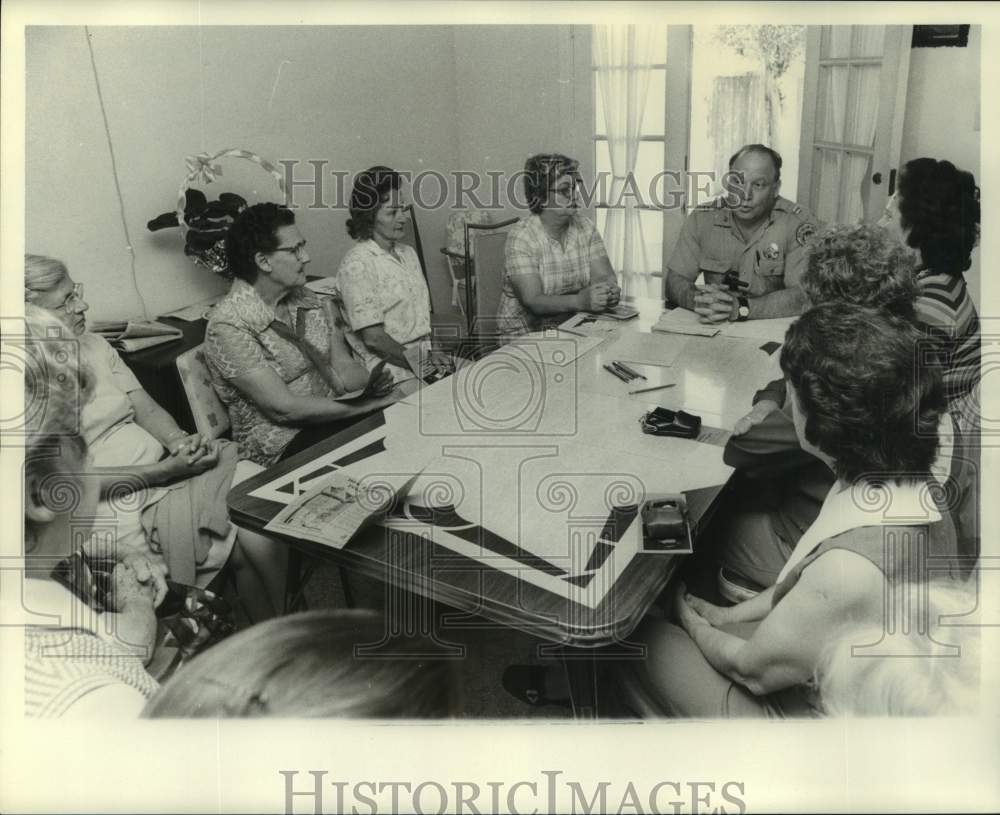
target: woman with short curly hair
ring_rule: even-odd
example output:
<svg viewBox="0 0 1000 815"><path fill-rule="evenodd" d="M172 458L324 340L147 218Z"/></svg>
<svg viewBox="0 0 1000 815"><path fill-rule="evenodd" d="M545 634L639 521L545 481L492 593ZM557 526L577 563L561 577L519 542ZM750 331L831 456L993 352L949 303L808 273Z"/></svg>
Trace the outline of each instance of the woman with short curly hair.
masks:
<svg viewBox="0 0 1000 815"><path fill-rule="evenodd" d="M807 266L800 283L812 305L833 302L851 303L868 307L881 307L912 320L914 313L914 303L917 293L914 277L915 264L912 257L886 229L861 223L856 226L839 226L831 228L813 240L808 253Z"/></svg>
<svg viewBox="0 0 1000 815"><path fill-rule="evenodd" d="M531 214L510 230L505 245L505 271L497 317L497 329L507 338L558 325L570 314L581 311L602 312L614 308L622 295L603 242L593 223L578 212L579 165L576 160L559 153L532 155L526 162L522 176L527 204Z"/></svg>
<svg viewBox="0 0 1000 815"><path fill-rule="evenodd" d="M937 577L957 567L955 531L930 472L938 447L937 427L946 403L939 373L913 364L919 332L908 320L884 311L839 302L813 307L789 328L780 361L787 379L795 429L801 446L831 467L836 479L817 518L800 540L774 586L740 604L725 609L679 591L673 605L680 626L650 619L639 632L649 651L645 664L636 665L640 706L677 716L812 716L822 712L821 700L811 684L824 649L838 635L843 622L883 624L885 597L900 580L926 574L932 557Z"/></svg>
<svg viewBox="0 0 1000 815"><path fill-rule="evenodd" d="M304 285L310 256L291 210L275 203L261 203L246 208L235 219L225 239L228 259L235 278L228 294L213 308L206 330L204 349L214 386L231 419L241 458L265 467L305 449L399 398L387 373L372 379L363 364L354 357L345 339L339 312L330 298L322 298ZM346 402L337 399L353 392L359 397Z"/></svg>
<svg viewBox="0 0 1000 815"><path fill-rule="evenodd" d="M978 241L980 222L979 190L971 173L956 168L951 162L919 157L907 163L900 174L897 192L889 201L880 223L896 235L900 241L918 254L916 319L924 326L929 337L938 340L939 363L942 368L950 410L962 432L975 435L979 426L978 392L981 348L978 313L969 295L963 273L971 267L971 254Z"/></svg>

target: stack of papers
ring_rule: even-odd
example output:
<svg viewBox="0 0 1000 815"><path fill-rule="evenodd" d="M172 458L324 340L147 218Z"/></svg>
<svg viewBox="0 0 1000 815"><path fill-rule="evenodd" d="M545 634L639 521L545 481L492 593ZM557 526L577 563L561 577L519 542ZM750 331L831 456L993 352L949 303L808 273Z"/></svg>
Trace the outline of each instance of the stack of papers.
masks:
<svg viewBox="0 0 1000 815"><path fill-rule="evenodd" d="M716 335L721 331L718 325L703 324L699 322L699 316L694 312L679 307L662 313L656 324L651 327L653 331L664 333L672 333L711 337Z"/></svg>
<svg viewBox="0 0 1000 815"><path fill-rule="evenodd" d="M156 321L136 320L127 321L103 321L90 323L90 331L103 337L112 345L123 352L130 353L166 343L174 342L183 338L183 333L179 328Z"/></svg>
<svg viewBox="0 0 1000 815"><path fill-rule="evenodd" d="M656 324L652 326L652 330L657 332L712 337L720 334L726 337L782 342L789 326L796 320L797 316L758 320L749 320L741 322L725 322L717 324L703 324L695 312L680 308L664 311Z"/></svg>

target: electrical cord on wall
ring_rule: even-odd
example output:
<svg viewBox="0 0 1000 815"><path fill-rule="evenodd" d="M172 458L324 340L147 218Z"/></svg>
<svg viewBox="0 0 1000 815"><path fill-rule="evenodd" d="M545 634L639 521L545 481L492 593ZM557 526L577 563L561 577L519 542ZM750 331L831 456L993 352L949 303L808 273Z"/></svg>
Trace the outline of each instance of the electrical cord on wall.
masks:
<svg viewBox="0 0 1000 815"><path fill-rule="evenodd" d="M149 314L147 305L138 285L134 247L131 240L127 222L114 149L104 101L89 30L89 26L84 26L91 65L110 156L114 186L118 200L121 221L125 236L127 250L129 255L132 283L142 307L144 319L149 320Z"/></svg>

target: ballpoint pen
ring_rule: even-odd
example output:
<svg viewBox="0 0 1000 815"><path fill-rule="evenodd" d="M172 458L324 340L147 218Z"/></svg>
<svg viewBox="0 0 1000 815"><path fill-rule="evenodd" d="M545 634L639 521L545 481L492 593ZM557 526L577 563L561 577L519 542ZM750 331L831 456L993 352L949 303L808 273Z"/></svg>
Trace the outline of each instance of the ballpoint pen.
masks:
<svg viewBox="0 0 1000 815"><path fill-rule="evenodd" d="M616 361L612 363L621 370L633 378L640 378L647 381L647 377L629 367L624 362Z"/></svg>
<svg viewBox="0 0 1000 815"><path fill-rule="evenodd" d="M662 385L629 391L629 395L632 395L645 393L673 387L675 383L671 383Z"/></svg>
<svg viewBox="0 0 1000 815"><path fill-rule="evenodd" d="M620 363L616 361L612 361L611 364L613 368L626 377L629 382L639 376L634 372L628 369Z"/></svg>
<svg viewBox="0 0 1000 815"><path fill-rule="evenodd" d="M624 374L620 372L610 365L603 365L604 369L618 378L622 381L626 383L630 381Z"/></svg>

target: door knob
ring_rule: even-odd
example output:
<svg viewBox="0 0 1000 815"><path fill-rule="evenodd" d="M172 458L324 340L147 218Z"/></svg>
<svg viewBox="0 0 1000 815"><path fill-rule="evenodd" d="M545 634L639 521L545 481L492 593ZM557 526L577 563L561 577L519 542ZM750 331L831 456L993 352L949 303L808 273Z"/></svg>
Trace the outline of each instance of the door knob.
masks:
<svg viewBox="0 0 1000 815"><path fill-rule="evenodd" d="M876 185L880 185L882 182L882 174L879 172L875 172L872 177L872 182Z"/></svg>

